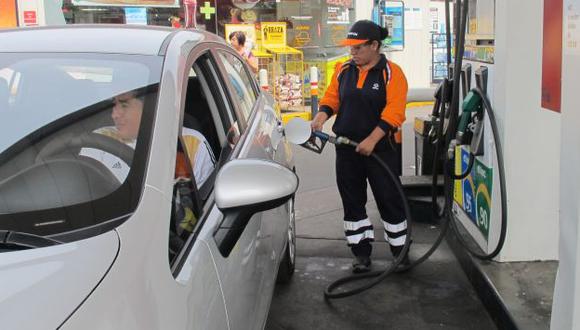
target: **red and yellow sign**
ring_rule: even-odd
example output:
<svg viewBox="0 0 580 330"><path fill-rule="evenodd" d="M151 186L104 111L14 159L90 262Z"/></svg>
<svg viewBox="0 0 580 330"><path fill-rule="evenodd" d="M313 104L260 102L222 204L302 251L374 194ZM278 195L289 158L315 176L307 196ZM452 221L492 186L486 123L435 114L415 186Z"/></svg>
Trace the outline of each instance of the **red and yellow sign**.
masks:
<svg viewBox="0 0 580 330"><path fill-rule="evenodd" d="M0 28L17 27L17 19L16 4L16 0L0 0Z"/></svg>

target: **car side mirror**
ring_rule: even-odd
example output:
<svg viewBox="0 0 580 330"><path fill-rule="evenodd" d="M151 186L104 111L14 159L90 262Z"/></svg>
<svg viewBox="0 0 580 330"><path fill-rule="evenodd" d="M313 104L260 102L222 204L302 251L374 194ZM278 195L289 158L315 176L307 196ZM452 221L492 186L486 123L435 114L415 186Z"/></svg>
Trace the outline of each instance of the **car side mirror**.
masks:
<svg viewBox="0 0 580 330"><path fill-rule="evenodd" d="M275 208L284 204L293 196L298 187L298 179L295 173L283 166L271 161L255 159L237 159L229 162L221 169L217 176L215 186L215 195L216 205L224 215L224 219L214 234L214 238L221 254L225 257L229 255L245 229L252 216L257 213Z"/></svg>

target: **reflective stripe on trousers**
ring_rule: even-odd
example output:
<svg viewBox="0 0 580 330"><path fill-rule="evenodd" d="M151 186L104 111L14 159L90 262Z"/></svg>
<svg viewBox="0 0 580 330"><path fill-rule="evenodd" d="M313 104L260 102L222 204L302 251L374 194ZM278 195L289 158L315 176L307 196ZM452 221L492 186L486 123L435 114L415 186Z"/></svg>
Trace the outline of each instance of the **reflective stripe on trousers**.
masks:
<svg viewBox="0 0 580 330"><path fill-rule="evenodd" d="M405 242L407 235L407 220L394 224L383 220L383 224L385 229L384 232L384 238L390 245L395 246L403 246Z"/></svg>
<svg viewBox="0 0 580 330"><path fill-rule="evenodd" d="M370 241L374 240L374 234L373 227L369 219L365 218L360 220L354 221L344 221L344 229L346 238L349 245L359 244L364 240Z"/></svg>

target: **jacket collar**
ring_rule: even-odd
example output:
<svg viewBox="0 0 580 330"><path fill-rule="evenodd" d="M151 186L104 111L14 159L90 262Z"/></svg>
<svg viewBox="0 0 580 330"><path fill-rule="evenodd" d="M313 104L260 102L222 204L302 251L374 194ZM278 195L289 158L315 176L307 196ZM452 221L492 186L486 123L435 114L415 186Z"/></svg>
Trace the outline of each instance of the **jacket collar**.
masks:
<svg viewBox="0 0 580 330"><path fill-rule="evenodd" d="M369 71L374 70L382 70L386 67L387 63L387 60L385 55L384 54L380 54L380 59L378 63L376 65L369 69ZM352 66L357 67L353 60L351 59L348 63Z"/></svg>

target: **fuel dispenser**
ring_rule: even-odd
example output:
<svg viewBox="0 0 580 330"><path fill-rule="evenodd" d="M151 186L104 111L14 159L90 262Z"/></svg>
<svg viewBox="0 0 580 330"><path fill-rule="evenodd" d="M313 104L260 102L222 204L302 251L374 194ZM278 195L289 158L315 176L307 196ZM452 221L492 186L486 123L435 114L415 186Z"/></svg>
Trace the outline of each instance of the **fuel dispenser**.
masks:
<svg viewBox="0 0 580 330"><path fill-rule="evenodd" d="M475 72L475 79L476 87L467 92L462 104L462 111L459 117L455 136L450 142L447 152L447 157L453 168L451 172L454 182L452 201L452 219L451 224L458 233L458 223L460 223L472 239L468 239L477 243L479 250L469 249L470 253L477 258L486 259L492 259L498 255L505 240L506 233L507 205L506 199L505 176L503 168L503 155L496 120L487 93L488 70L487 66L480 66ZM467 246L467 239L462 235L457 235L460 242Z"/></svg>

